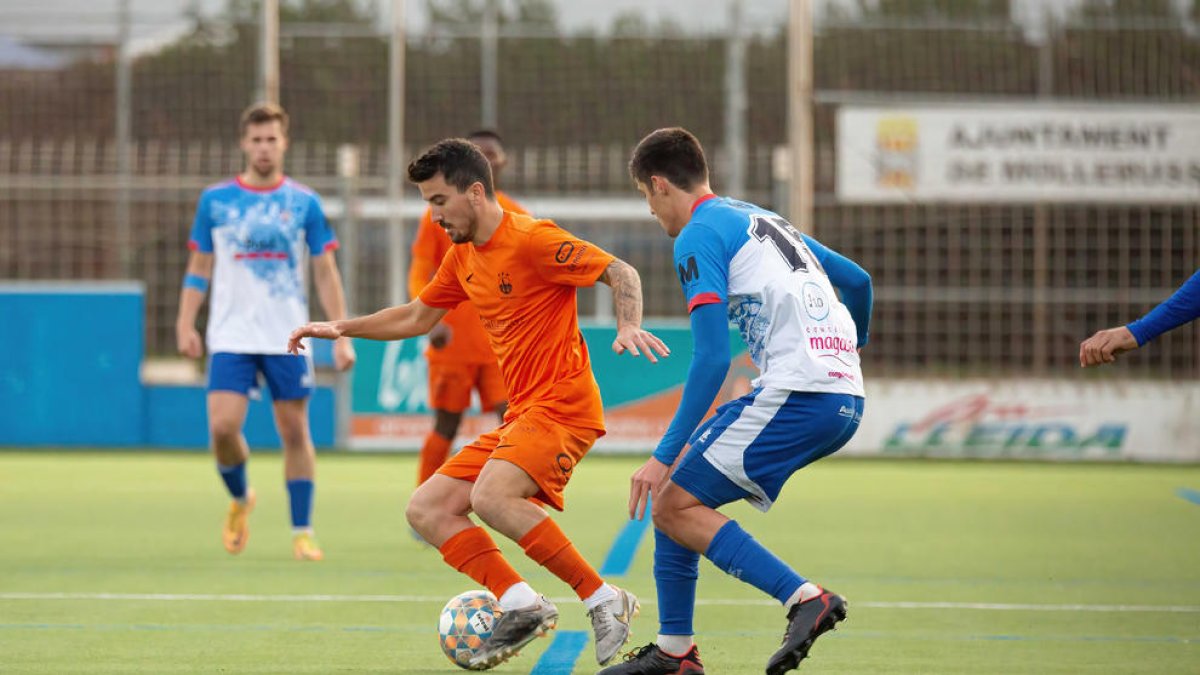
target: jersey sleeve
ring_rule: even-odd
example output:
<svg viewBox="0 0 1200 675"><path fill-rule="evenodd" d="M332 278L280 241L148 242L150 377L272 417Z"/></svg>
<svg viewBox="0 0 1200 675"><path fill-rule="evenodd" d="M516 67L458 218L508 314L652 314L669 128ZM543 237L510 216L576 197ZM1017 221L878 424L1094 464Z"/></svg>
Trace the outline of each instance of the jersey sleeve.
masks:
<svg viewBox="0 0 1200 675"><path fill-rule="evenodd" d="M435 237L442 235L432 220L430 210L426 209L419 226L412 247L409 269L408 288L410 298L417 298L436 273L441 262L440 254L445 255Z"/></svg>
<svg viewBox="0 0 1200 675"><path fill-rule="evenodd" d="M323 206L319 197L313 193L308 209L305 214L305 238L311 255L318 256L326 252L339 248L339 243L323 211Z"/></svg>
<svg viewBox="0 0 1200 675"><path fill-rule="evenodd" d="M1169 298L1144 316L1126 326L1133 335L1140 347L1166 332L1200 317L1200 271L1197 271Z"/></svg>
<svg viewBox="0 0 1200 675"><path fill-rule="evenodd" d="M457 256L452 254L446 254L433 278L421 291L418 297L426 305L439 308L452 309L461 302L469 298L458 279L457 272L458 263Z"/></svg>
<svg viewBox="0 0 1200 675"><path fill-rule="evenodd" d="M606 269L616 258L593 243L580 239L549 221L545 221L542 225L532 230L528 244L531 262L534 268L543 279L557 284L586 287L593 286Z"/></svg>
<svg viewBox="0 0 1200 675"><path fill-rule="evenodd" d="M857 347L862 348L869 342L869 327L873 304L873 287L869 273L852 260L832 250L806 234L802 234L803 240L827 274L831 284L840 292L842 301L849 311L857 329Z"/></svg>
<svg viewBox="0 0 1200 675"><path fill-rule="evenodd" d="M189 250L210 254L213 253L213 242L212 235L213 223L209 196L207 192L202 194L197 205L192 227L189 238L188 245Z"/></svg>
<svg viewBox="0 0 1200 675"><path fill-rule="evenodd" d="M678 277L690 312L700 305L728 302L728 260L723 242L717 232L702 223L694 222L686 226L677 238L674 247L674 261Z"/></svg>

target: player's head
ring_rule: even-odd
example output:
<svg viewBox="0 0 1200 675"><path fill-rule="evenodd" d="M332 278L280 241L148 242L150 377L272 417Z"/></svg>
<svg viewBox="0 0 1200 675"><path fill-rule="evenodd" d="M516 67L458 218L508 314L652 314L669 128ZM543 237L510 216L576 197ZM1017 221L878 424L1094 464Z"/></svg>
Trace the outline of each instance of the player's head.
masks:
<svg viewBox="0 0 1200 675"><path fill-rule="evenodd" d="M508 162L502 139L498 133L491 129L479 129L469 134L466 138L479 147L491 165L494 182L498 175Z"/></svg>
<svg viewBox="0 0 1200 675"><path fill-rule="evenodd" d="M657 129L642 139L634 149L629 165L629 171L639 190L646 198L652 212L669 236L675 237L691 217L692 193L699 189L708 190L708 167L702 147L694 135L680 127Z"/></svg>
<svg viewBox="0 0 1200 675"><path fill-rule="evenodd" d="M463 243L474 239L478 226L478 218L489 202L494 202L495 198L490 164L480 148L470 141L459 138L440 141L410 163L407 170L409 180L417 186L424 200L429 203L433 221L443 227L454 243Z"/></svg>
<svg viewBox="0 0 1200 675"><path fill-rule="evenodd" d="M240 124L240 147L245 155L248 168L263 178L270 177L282 168L283 157L287 147L288 115L280 105L272 103L259 103L251 106L242 113Z"/></svg>

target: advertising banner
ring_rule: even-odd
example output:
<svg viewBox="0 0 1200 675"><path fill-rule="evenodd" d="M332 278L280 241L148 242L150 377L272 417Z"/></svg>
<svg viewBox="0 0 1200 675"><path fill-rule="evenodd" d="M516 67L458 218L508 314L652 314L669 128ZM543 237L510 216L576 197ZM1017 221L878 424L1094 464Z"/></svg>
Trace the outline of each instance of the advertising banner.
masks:
<svg viewBox="0 0 1200 675"><path fill-rule="evenodd" d="M954 458L1011 458L1015 459L1186 462L1200 462L1200 384L1140 383L1059 383L1047 381L974 381L946 382L911 380L868 381L868 394L862 427L841 454Z"/></svg>
<svg viewBox="0 0 1200 675"><path fill-rule="evenodd" d="M840 201L853 203L920 202L1158 202L1193 203L1200 200L1200 112L1193 107L1112 105L1096 106L1063 106L1032 103L960 106L894 107L842 107L837 114L837 196Z"/></svg>

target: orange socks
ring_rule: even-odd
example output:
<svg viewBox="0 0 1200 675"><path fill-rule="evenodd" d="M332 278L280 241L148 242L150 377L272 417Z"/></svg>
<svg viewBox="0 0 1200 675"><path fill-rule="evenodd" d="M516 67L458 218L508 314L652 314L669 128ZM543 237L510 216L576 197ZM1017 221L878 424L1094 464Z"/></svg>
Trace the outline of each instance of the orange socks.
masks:
<svg viewBox="0 0 1200 675"><path fill-rule="evenodd" d="M530 558L570 585L581 599L586 599L598 590L604 582L591 565L587 563L574 546L551 518L547 517L535 526L520 539L519 544Z"/></svg>
<svg viewBox="0 0 1200 675"><path fill-rule="evenodd" d="M434 431L430 431L427 436L420 452L418 481L418 485L423 483L436 472L448 457L451 444L451 440L444 437Z"/></svg>
<svg viewBox="0 0 1200 675"><path fill-rule="evenodd" d="M494 595L499 599L513 585L523 580L502 555L497 545L486 531L481 527L475 526L462 531L448 539L439 549L446 563L488 589Z"/></svg>

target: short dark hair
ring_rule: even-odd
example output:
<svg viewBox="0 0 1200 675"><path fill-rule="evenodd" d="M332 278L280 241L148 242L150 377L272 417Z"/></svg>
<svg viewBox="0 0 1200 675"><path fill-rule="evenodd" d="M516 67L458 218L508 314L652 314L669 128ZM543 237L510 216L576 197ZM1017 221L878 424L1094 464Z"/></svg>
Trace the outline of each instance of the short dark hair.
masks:
<svg viewBox="0 0 1200 675"><path fill-rule="evenodd" d="M279 104L268 102L262 102L251 105L243 111L240 120L240 131L243 136L250 124L260 124L278 120L285 136L287 132L289 123L289 116Z"/></svg>
<svg viewBox="0 0 1200 675"><path fill-rule="evenodd" d="M642 139L634 149L629 165L630 174L639 184L650 185L652 175L662 176L679 189L690 190L698 184L708 180L708 168L703 149L695 136L681 127L657 129Z"/></svg>
<svg viewBox="0 0 1200 675"><path fill-rule="evenodd" d="M465 192L474 182L482 183L487 197L494 198L494 188L491 167L487 159L476 145L465 139L459 138L452 138L440 141L426 150L409 164L407 170L408 179L414 183L422 183L441 173L446 182L456 187L460 193Z"/></svg>

